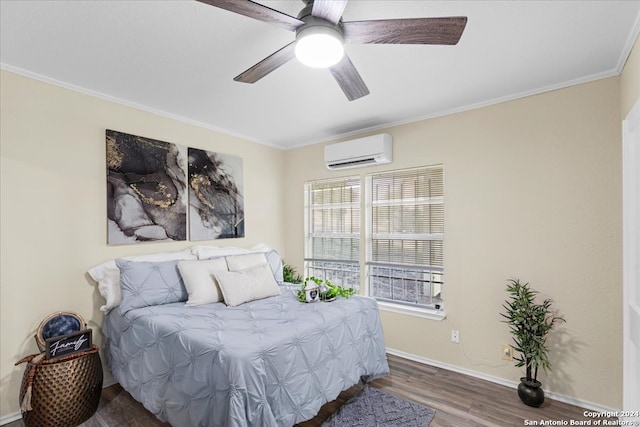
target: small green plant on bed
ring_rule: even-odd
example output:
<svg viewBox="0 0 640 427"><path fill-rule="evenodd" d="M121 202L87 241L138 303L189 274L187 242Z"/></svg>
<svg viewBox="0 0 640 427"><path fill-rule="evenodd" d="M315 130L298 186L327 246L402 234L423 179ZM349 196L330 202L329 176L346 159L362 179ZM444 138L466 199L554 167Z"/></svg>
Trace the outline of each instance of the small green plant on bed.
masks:
<svg viewBox="0 0 640 427"><path fill-rule="evenodd" d="M298 273L294 267L288 264L284 263L283 264L283 278L284 282L293 283L295 284L304 282L303 281L302 276Z"/></svg>
<svg viewBox="0 0 640 427"><path fill-rule="evenodd" d="M338 285L333 284L327 279L323 280L312 276L304 279L304 281L301 285L301 288L297 292L297 296L300 302L306 302L306 297L305 290L307 281L312 281L316 283L320 289L320 299L326 301L331 300L339 296L341 297L348 298L354 294L354 288L344 288Z"/></svg>

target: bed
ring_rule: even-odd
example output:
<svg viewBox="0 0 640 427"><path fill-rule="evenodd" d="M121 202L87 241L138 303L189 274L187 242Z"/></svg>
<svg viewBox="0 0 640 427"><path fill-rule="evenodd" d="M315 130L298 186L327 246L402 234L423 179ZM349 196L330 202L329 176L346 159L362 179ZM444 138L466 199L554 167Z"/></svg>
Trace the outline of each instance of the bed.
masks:
<svg viewBox="0 0 640 427"><path fill-rule="evenodd" d="M111 310L105 317L103 328L107 361L115 380L159 419L178 427L199 426L290 426L314 417L324 403L334 400L341 392L362 380L368 381L388 374L383 334L376 301L371 298L359 296L334 301L307 304L298 302L293 285L278 283L278 295L243 303L233 307L221 302L188 306L183 300L131 307L123 304Z"/></svg>

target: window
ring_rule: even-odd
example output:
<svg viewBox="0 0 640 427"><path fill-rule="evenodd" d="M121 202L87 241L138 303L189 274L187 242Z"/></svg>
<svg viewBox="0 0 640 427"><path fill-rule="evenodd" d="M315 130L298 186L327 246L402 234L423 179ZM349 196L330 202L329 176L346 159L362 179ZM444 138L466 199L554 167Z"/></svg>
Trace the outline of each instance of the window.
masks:
<svg viewBox="0 0 640 427"><path fill-rule="evenodd" d="M367 176L367 236L366 265L368 281L368 294L383 302L423 309L440 309L443 303L442 294L444 282L443 259L444 227L444 174L442 166L438 166L376 174Z"/></svg>
<svg viewBox="0 0 640 427"><path fill-rule="evenodd" d="M329 279L332 283L347 287L359 288L360 228L360 208L361 194L360 178L356 176L334 180L318 181L305 184L305 263L304 267L306 277L313 276L323 279Z"/></svg>

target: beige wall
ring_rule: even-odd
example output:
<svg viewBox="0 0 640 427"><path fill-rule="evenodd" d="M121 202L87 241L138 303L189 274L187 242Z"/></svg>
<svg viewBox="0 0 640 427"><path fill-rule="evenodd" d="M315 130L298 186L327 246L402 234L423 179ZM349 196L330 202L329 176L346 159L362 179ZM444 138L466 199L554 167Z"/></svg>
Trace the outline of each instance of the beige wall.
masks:
<svg viewBox="0 0 640 427"><path fill-rule="evenodd" d="M500 360L500 344L511 342L508 330L499 317L508 278L527 280L546 297L551 297L568 322L550 337L553 372L542 380L547 390L608 407L621 408L621 171L619 78L615 77L448 116L385 129L394 139L394 162L390 165L333 172L322 167L322 146L315 145L287 151L286 194L287 236L285 250L291 263L302 268L303 212L303 182L309 180L442 163L445 168L445 275L446 320L439 322L383 311L382 315L387 346L410 354L516 382L523 370ZM451 329L460 330L461 344L450 343Z"/></svg>
<svg viewBox="0 0 640 427"><path fill-rule="evenodd" d="M621 108L621 116L623 120L631 110L636 101L640 98L640 35L636 40L631 52L624 67L620 80Z"/></svg>
<svg viewBox="0 0 640 427"><path fill-rule="evenodd" d="M90 324L99 345L101 340L102 313L97 310L103 302L93 283L85 273L87 269L106 260L125 255L179 250L191 246L192 242L170 243L153 243L112 247L106 246L106 188L105 129L112 129L184 145L243 157L246 222L246 238L204 242L208 244L247 246L262 242L283 250L283 168L284 153L280 150L253 143L2 71L1 78L1 258L0 301L0 418L19 412L18 394L24 366L14 367L15 361L37 351L33 337L40 320L50 313L59 310L77 310Z"/></svg>
<svg viewBox="0 0 640 427"><path fill-rule="evenodd" d="M621 199L620 122L640 96L640 49L637 42L621 76L467 112L387 129L394 137L394 164L334 173L323 168L321 144L284 152L1 71L0 147L1 151L0 344L0 418L18 412L17 396L24 367L12 366L20 358L36 351L33 335L40 320L52 311L68 309L81 313L90 323L99 345L102 315L97 309L103 302L85 271L97 263L123 255L179 250L189 246L190 242L111 247L106 245L104 132L107 128L243 157L247 219L246 238L207 243L248 246L264 241L279 249L290 263L301 269L303 249L302 185L308 180L439 163L444 163L446 182L446 286L447 320L436 322L386 312L382 313L388 347L507 380L517 380L522 371L499 360L499 346L511 339L498 314L504 295L505 279L515 276L530 282L546 296L552 297L568 321L552 338L553 373L542 378L548 390L609 407L621 407ZM449 343L449 330L461 331L461 346Z"/></svg>

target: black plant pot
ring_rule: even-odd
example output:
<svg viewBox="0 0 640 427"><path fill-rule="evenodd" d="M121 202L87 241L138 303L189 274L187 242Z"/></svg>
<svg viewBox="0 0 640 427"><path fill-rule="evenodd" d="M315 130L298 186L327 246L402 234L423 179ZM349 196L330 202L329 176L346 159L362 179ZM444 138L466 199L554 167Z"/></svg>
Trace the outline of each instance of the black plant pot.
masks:
<svg viewBox="0 0 640 427"><path fill-rule="evenodd" d="M544 392L539 381L527 381L525 377L522 377L518 386L518 394L523 403L529 406L536 407L541 406L544 401Z"/></svg>

